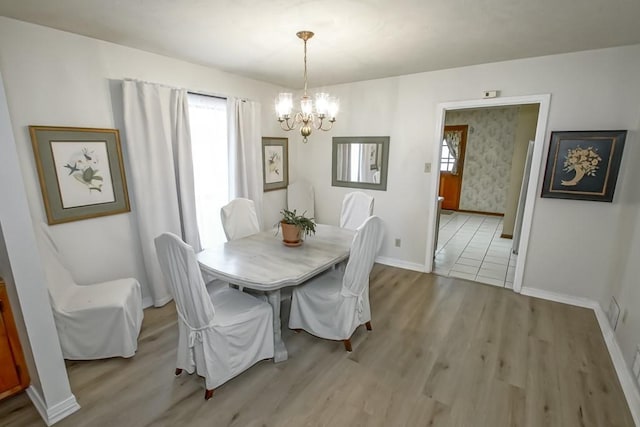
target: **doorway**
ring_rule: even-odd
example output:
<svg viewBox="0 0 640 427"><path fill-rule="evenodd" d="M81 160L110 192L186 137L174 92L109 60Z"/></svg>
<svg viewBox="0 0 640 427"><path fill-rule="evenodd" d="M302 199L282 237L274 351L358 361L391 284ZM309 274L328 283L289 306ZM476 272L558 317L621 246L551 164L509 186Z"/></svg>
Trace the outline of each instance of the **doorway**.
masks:
<svg viewBox="0 0 640 427"><path fill-rule="evenodd" d="M445 118L447 111L503 106L511 106L531 104L538 104L539 110L535 133L534 147L531 159L531 169L526 190L526 202L524 203L523 216L520 241L518 247L518 258L515 268L513 286L514 291L519 292L521 291L532 220L543 153L543 149L546 132L550 101L550 94L499 98L440 103L437 107L437 116L435 140L441 141L445 127ZM437 222L438 208L438 198L440 178L442 143L436 143L434 147L433 157L434 161L433 169L439 173L431 182L431 190L429 203L432 208L429 213L427 243L427 259L425 263L427 272L432 272L432 255L435 250L436 233L435 226Z"/></svg>

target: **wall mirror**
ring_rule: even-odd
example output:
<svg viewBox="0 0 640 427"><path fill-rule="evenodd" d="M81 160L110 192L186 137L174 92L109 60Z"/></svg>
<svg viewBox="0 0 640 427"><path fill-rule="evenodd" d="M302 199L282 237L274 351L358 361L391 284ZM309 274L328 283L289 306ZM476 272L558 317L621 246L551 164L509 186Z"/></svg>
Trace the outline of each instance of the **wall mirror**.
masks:
<svg viewBox="0 0 640 427"><path fill-rule="evenodd" d="M385 191L387 184L387 174L390 137L385 136L377 137L333 137L332 164L332 186L380 190Z"/></svg>

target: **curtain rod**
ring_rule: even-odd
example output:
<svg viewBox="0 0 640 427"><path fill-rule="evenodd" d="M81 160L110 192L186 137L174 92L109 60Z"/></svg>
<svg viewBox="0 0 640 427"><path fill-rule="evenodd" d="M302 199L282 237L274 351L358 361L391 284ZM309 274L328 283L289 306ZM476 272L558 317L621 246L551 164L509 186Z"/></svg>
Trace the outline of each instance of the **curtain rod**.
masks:
<svg viewBox="0 0 640 427"><path fill-rule="evenodd" d="M139 82L148 84L152 84L167 88L174 89L178 89L182 90L183 89L187 91L187 93L192 94L205 96L222 99L228 99L228 96L221 95L208 93L207 91L193 90L189 90L184 88L173 86L168 85L160 83L152 82L139 79L125 78L124 81L128 81ZM243 102L247 102L249 100L245 98L240 98Z"/></svg>

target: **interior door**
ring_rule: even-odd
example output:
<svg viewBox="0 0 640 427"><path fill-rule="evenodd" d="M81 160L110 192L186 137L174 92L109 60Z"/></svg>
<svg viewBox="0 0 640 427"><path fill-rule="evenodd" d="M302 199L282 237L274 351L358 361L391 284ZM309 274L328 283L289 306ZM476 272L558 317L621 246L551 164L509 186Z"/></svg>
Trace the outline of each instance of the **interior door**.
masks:
<svg viewBox="0 0 640 427"><path fill-rule="evenodd" d="M0 314L0 393L14 388L20 385L20 380L17 373L15 361L12 353L8 333L8 331L5 326L3 316Z"/></svg>
<svg viewBox="0 0 640 427"><path fill-rule="evenodd" d="M453 125L449 126L445 126L442 142L439 191L439 195L445 198L442 203L442 209L455 210L459 210L464 164L464 159L468 129L468 125Z"/></svg>

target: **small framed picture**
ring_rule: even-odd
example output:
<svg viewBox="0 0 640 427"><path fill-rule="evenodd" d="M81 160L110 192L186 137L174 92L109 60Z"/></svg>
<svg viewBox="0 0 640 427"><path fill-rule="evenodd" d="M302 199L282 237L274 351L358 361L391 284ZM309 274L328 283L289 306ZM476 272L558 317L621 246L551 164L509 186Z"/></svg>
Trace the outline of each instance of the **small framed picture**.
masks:
<svg viewBox="0 0 640 427"><path fill-rule="evenodd" d="M283 189L288 186L288 138L262 137L262 144L263 170L263 191L269 191Z"/></svg>
<svg viewBox="0 0 640 427"><path fill-rule="evenodd" d="M130 208L118 129L104 129L38 126L29 126L34 153L48 224L56 224L91 218L128 212Z"/></svg>
<svg viewBox="0 0 640 427"><path fill-rule="evenodd" d="M570 131L552 132L541 197L612 202L627 131L622 129L617 131Z"/></svg>

